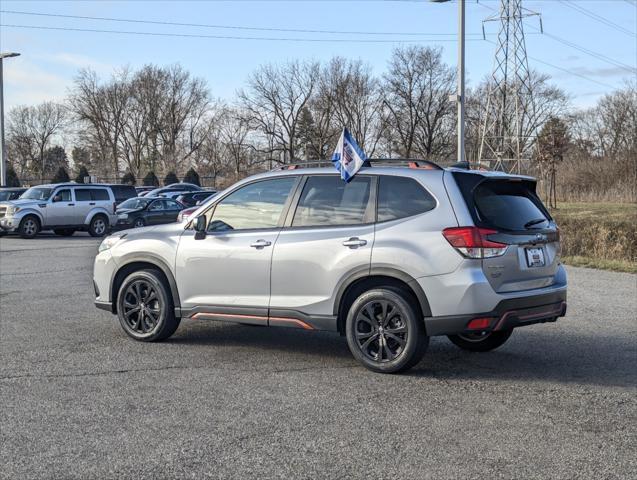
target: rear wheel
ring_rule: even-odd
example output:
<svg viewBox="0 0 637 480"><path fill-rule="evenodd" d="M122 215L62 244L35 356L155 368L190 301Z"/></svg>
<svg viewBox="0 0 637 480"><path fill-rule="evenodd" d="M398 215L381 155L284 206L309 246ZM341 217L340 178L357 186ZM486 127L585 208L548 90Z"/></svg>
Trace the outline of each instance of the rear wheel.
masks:
<svg viewBox="0 0 637 480"><path fill-rule="evenodd" d="M93 217L90 223L89 228L89 232L91 236L96 237L100 237L104 236L107 232L108 228L108 219L104 215L98 214Z"/></svg>
<svg viewBox="0 0 637 480"><path fill-rule="evenodd" d="M28 215L22 219L17 230L22 238L31 239L36 236L40 229L40 223L37 217L33 215Z"/></svg>
<svg viewBox="0 0 637 480"><path fill-rule="evenodd" d="M64 229L55 229L54 232L56 235L63 236L72 236L75 232L77 230L70 228L66 228Z"/></svg>
<svg viewBox="0 0 637 480"><path fill-rule="evenodd" d="M346 321L346 333L348 345L354 357L370 370L382 373L395 373L407 370L417 364L422 359L430 340L426 335L420 310L415 300L406 292L400 289L386 288L377 288L364 293L355 300L350 309Z"/></svg>
<svg viewBox="0 0 637 480"><path fill-rule="evenodd" d="M448 337L450 341L459 347L466 350L478 352L486 352L497 348L504 344L508 340L512 333L513 329L493 332L481 332L456 335L449 335Z"/></svg>
<svg viewBox="0 0 637 480"><path fill-rule="evenodd" d="M181 320L175 317L173 303L170 291L165 280L161 274L155 270L148 269L135 272L126 277L118 293L117 308L118 316L121 326L128 335L138 341L150 342L163 340L171 336L176 330Z"/></svg>

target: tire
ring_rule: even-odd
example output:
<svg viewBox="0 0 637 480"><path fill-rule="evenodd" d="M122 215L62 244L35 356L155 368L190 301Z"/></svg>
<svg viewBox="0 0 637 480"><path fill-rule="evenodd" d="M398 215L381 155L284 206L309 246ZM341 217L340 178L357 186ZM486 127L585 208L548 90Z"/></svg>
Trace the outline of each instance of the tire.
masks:
<svg viewBox="0 0 637 480"><path fill-rule="evenodd" d="M401 289L387 287L373 289L361 294L353 303L346 317L346 334L348 345L354 357L368 369L380 373L395 373L408 370L417 364L422 358L429 343L429 338L426 334L420 309L414 297Z"/></svg>
<svg viewBox="0 0 637 480"><path fill-rule="evenodd" d="M457 346L465 350L476 352L484 352L493 350L504 344L509 338L513 332L513 328L507 330L492 332L486 332L473 334L459 335L448 335L449 340Z"/></svg>
<svg viewBox="0 0 637 480"><path fill-rule="evenodd" d="M145 269L134 272L125 278L118 292L117 301L117 309L119 321L125 333L135 340L146 342L154 342L167 339L175 332L179 325L180 319L175 317L173 301L166 280L157 270Z"/></svg>
<svg viewBox="0 0 637 480"><path fill-rule="evenodd" d="M135 219L134 223L133 224L133 228L140 228L145 226L146 224L144 219L140 217L140 218Z"/></svg>
<svg viewBox="0 0 637 480"><path fill-rule="evenodd" d="M55 229L54 232L56 235L63 236L67 236L65 237L72 236L75 232L77 230L70 228L66 228L64 229Z"/></svg>
<svg viewBox="0 0 637 480"><path fill-rule="evenodd" d="M21 221L18 228L18 231L21 237L27 239L31 239L35 237L41 228L39 219L33 215L26 215Z"/></svg>
<svg viewBox="0 0 637 480"><path fill-rule="evenodd" d="M107 233L109 225L109 221L107 217L101 214L96 214L91 220L89 227L89 234L94 237L103 237Z"/></svg>

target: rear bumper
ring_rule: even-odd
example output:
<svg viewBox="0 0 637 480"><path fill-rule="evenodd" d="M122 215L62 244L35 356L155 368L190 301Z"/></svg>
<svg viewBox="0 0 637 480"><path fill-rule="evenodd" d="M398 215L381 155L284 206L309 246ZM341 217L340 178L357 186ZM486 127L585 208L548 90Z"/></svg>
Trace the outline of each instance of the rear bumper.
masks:
<svg viewBox="0 0 637 480"><path fill-rule="evenodd" d="M553 322L566 314L566 288L540 295L506 299L498 303L494 310L488 312L450 316L431 317L425 318L426 331L428 336L448 335L468 333L475 333L476 330L468 329L468 323L477 318L490 318L489 327L480 329L480 331L494 331L505 330L538 323Z"/></svg>

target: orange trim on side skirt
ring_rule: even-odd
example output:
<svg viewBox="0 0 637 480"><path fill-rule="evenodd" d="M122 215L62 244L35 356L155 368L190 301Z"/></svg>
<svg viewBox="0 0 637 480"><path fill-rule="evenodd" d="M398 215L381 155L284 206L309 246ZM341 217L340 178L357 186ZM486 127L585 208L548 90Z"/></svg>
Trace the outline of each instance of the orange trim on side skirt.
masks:
<svg viewBox="0 0 637 480"><path fill-rule="evenodd" d="M193 315L191 318L196 319L203 317L224 317L237 318L239 319L244 318L257 319L265 321L269 320L277 322L280 322L292 324L304 329L311 330L315 330L312 326L307 323L297 319L284 317L271 317L248 315L234 314L212 313L204 313L200 312Z"/></svg>
<svg viewBox="0 0 637 480"><path fill-rule="evenodd" d="M300 320L291 318L283 317L269 317L270 320L287 323L295 324L304 329L313 330L314 328L310 325Z"/></svg>

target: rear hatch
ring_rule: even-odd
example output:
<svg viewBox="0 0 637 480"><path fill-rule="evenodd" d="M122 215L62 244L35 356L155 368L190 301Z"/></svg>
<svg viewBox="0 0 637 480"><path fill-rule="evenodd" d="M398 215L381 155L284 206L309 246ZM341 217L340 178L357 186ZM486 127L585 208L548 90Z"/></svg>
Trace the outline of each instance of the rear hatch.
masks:
<svg viewBox="0 0 637 480"><path fill-rule="evenodd" d="M463 196L476 227L488 229L488 240L507 245L503 255L482 259L482 267L486 277L496 292L510 292L540 288L552 285L559 265L560 246L559 241L559 232L554 221L536 193L536 181L529 177L494 175L454 171L453 176Z"/></svg>

